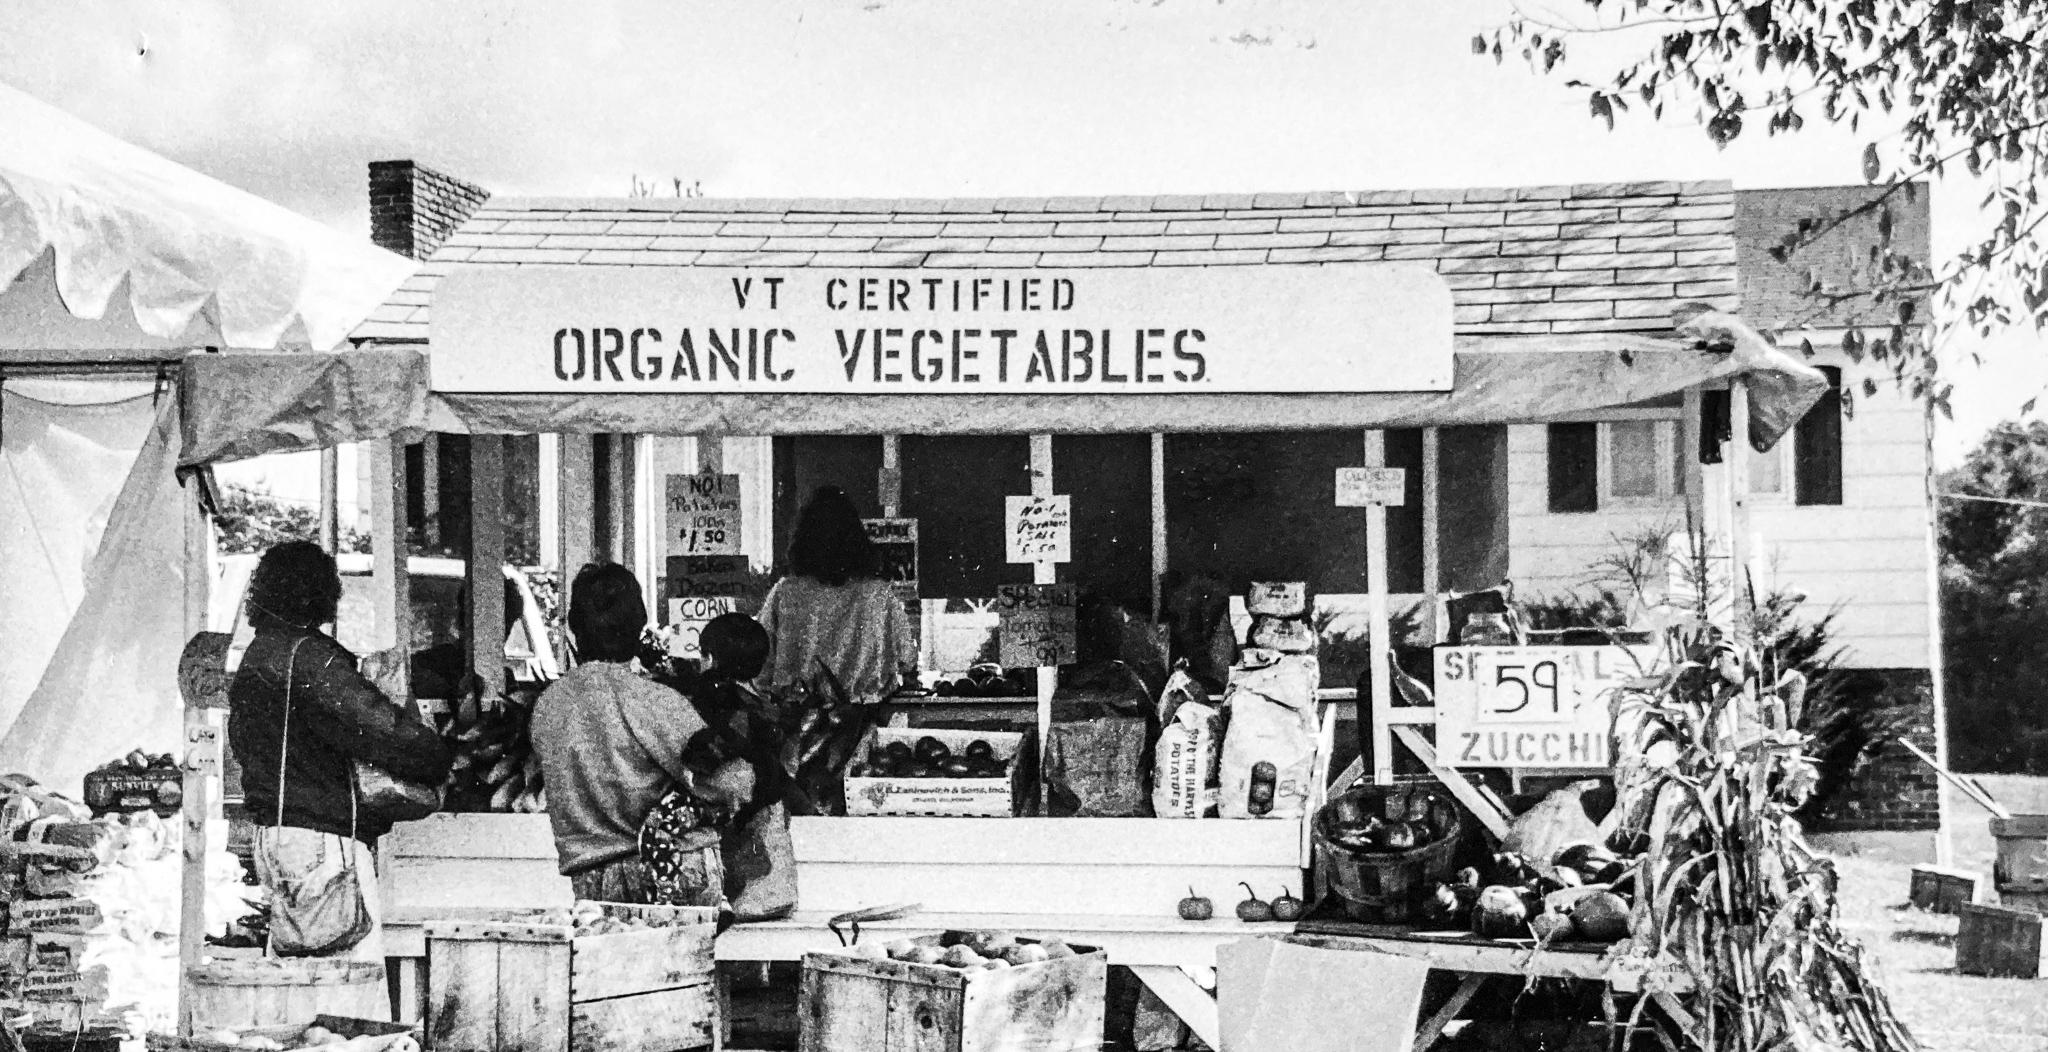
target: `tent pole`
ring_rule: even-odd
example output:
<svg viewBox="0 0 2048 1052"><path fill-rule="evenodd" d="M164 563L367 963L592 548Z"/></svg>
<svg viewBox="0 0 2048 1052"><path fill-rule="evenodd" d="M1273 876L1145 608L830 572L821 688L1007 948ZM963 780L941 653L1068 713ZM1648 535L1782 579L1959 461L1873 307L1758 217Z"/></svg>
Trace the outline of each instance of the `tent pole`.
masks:
<svg viewBox="0 0 2048 1052"><path fill-rule="evenodd" d="M1369 685L1371 693L1372 746L1375 782L1384 786L1393 782L1392 696L1390 657L1391 646L1387 588L1387 527L1385 506L1373 505L1366 508L1366 566L1369 642ZM1385 436L1382 430L1375 429L1364 432L1365 467L1383 467L1385 462Z"/></svg>

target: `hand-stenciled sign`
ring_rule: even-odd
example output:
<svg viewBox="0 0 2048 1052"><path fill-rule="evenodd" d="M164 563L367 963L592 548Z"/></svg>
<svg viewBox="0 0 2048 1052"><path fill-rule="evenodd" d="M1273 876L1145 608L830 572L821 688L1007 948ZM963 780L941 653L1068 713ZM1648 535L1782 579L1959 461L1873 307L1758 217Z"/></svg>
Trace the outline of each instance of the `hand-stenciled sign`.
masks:
<svg viewBox="0 0 2048 1052"><path fill-rule="evenodd" d="M1438 757L1453 767L1474 767L1603 769L1611 766L1609 739L1612 727L1612 701L1618 688L1642 674L1636 658L1623 647L1446 647L1435 650L1435 688Z"/></svg>
<svg viewBox="0 0 2048 1052"><path fill-rule="evenodd" d="M436 287L430 333L431 385L436 391L518 393L1193 393L1442 391L1452 382L1452 298L1443 280L1425 265L1330 263L1315 267L1235 266L1201 268L906 270L848 268L590 267L456 267Z"/></svg>

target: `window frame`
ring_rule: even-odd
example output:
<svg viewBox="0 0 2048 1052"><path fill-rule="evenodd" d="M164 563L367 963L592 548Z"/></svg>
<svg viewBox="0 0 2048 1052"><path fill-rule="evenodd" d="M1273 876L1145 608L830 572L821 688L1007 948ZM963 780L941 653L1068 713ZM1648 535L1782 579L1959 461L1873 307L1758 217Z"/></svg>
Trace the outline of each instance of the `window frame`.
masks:
<svg viewBox="0 0 2048 1052"><path fill-rule="evenodd" d="M1681 430L1681 414L1660 410L1645 410L1638 412L1607 414L1598 423L1598 510L1660 508L1678 498L1683 484L1677 465ZM1654 462L1657 475L1657 492L1646 495L1622 495L1614 492L1615 423L1653 423L1657 448Z"/></svg>

